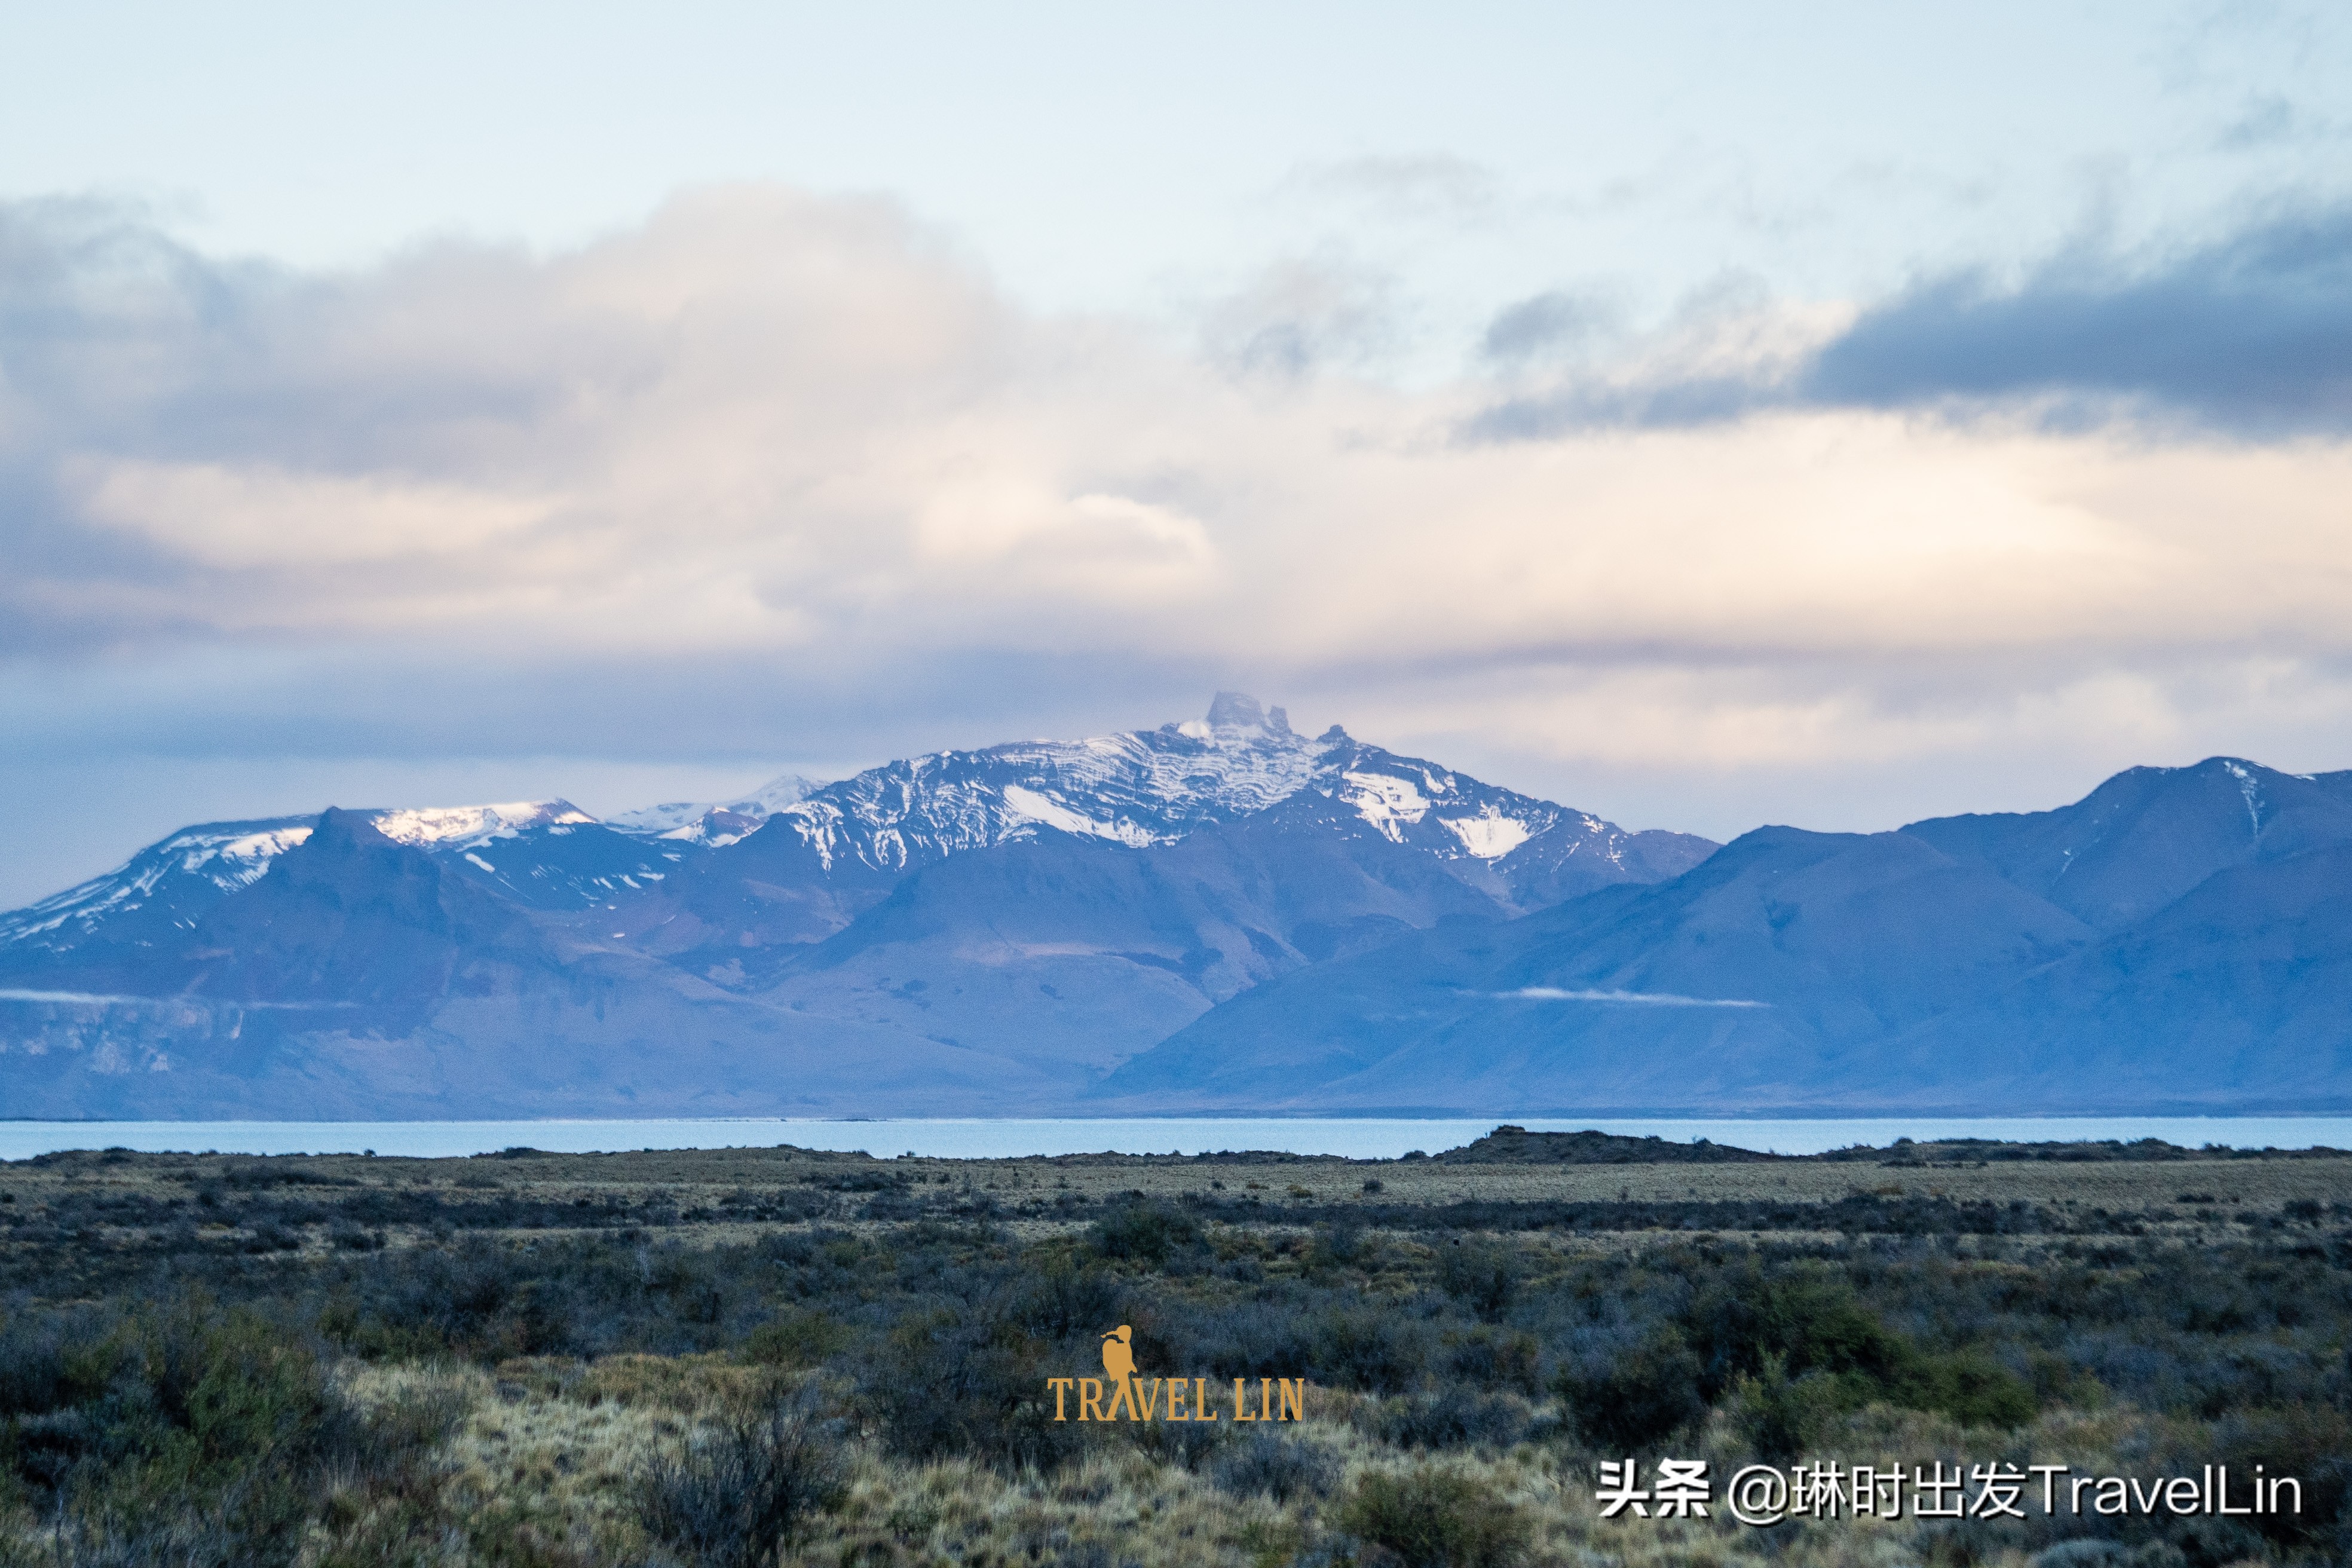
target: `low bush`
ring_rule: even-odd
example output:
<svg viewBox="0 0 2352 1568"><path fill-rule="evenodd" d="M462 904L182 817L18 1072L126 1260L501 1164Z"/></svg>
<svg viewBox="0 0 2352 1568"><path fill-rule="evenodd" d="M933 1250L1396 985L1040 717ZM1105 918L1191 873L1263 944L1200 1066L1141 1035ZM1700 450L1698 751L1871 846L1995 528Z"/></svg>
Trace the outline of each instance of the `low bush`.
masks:
<svg viewBox="0 0 2352 1568"><path fill-rule="evenodd" d="M1491 1243L1457 1241L1439 1251L1437 1273L1439 1287L1488 1322L1498 1321L1518 1289L1518 1271L1509 1252Z"/></svg>
<svg viewBox="0 0 2352 1568"><path fill-rule="evenodd" d="M821 1310L788 1308L753 1329L745 1340L740 1353L741 1359L755 1364L792 1368L803 1368L820 1363L846 1348L853 1338L849 1328Z"/></svg>
<svg viewBox="0 0 2352 1568"><path fill-rule="evenodd" d="M837 1455L843 1435L803 1405L781 1405L761 1415L740 1417L699 1436L682 1456L654 1465L644 1481L643 1521L651 1533L709 1568L751 1568L782 1559L819 1515L837 1506L846 1493L846 1479Z"/></svg>
<svg viewBox="0 0 2352 1568"><path fill-rule="evenodd" d="M1539 1344L1533 1335L1524 1332L1504 1331L1482 1326L1463 1337L1446 1352L1443 1366L1449 1378L1481 1388L1507 1390L1531 1395L1539 1390Z"/></svg>
<svg viewBox="0 0 2352 1568"><path fill-rule="evenodd" d="M333 1474L376 1474L414 1456L415 1444L389 1430L380 1434L342 1403L309 1341L248 1310L220 1310L202 1296L165 1300L132 1316L82 1312L9 1324L0 1334L0 1457L5 1459L5 1484L47 1521L49 1555L63 1563L289 1563Z"/></svg>
<svg viewBox="0 0 2352 1568"><path fill-rule="evenodd" d="M860 1373L860 1400L877 1415L884 1443L905 1457L921 1461L966 1456L1011 1474L1027 1468L1050 1470L1071 1459L1096 1427L1071 1420L1055 1423L1045 1379L1087 1370L1061 1363L1047 1343L1001 1320L937 1310L908 1316L868 1357Z"/></svg>
<svg viewBox="0 0 2352 1568"><path fill-rule="evenodd" d="M1339 1465L1333 1457L1312 1445L1271 1432L1260 1431L1229 1446L1213 1465L1212 1475L1215 1485L1229 1494L1241 1497L1263 1495L1283 1503L1298 1497L1328 1497L1339 1479Z"/></svg>
<svg viewBox="0 0 2352 1568"><path fill-rule="evenodd" d="M1670 1328L1654 1334L1621 1354L1596 1353L1563 1368L1554 1387L1578 1432L1598 1447L1622 1455L1654 1449L1674 1434L1702 1420L1708 1407L1701 1391L1702 1363Z"/></svg>
<svg viewBox="0 0 2352 1568"><path fill-rule="evenodd" d="M1342 1527L1363 1541L1395 1555L1402 1568L1509 1568L1525 1558L1533 1533L1525 1519L1490 1489L1475 1479L1450 1468L1424 1466L1394 1474L1370 1473L1361 1477L1339 1513Z"/></svg>
<svg viewBox="0 0 2352 1568"><path fill-rule="evenodd" d="M1165 1267L1173 1252L1200 1241L1201 1232L1199 1223L1190 1215L1161 1203L1139 1198L1122 1203L1090 1227L1088 1241L1103 1258L1143 1263L1156 1268Z"/></svg>
<svg viewBox="0 0 2352 1568"><path fill-rule="evenodd" d="M1421 1325L1391 1309L1379 1306L1350 1306L1328 1308L1315 1322L1311 1366L1315 1379L1328 1385L1386 1394L1405 1392L1418 1384L1425 1368L1429 1350Z"/></svg>
<svg viewBox="0 0 2352 1568"><path fill-rule="evenodd" d="M1507 1447L1525 1438L1532 1425L1532 1412L1525 1402L1509 1396L1451 1389L1436 1394L1387 1402L1368 1411L1362 1424L1374 1435L1400 1447L1443 1449L1475 1446Z"/></svg>

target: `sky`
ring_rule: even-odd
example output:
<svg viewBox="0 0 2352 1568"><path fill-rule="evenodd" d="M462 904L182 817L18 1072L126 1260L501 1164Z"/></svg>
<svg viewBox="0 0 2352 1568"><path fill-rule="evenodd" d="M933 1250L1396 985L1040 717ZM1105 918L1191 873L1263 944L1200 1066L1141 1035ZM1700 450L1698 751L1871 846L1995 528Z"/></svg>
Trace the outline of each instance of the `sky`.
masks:
<svg viewBox="0 0 2352 1568"><path fill-rule="evenodd" d="M0 34L0 907L55 891L185 822L363 805L566 796L593 811L736 794L783 770L829 777L909 752L1192 718L1219 687L1624 824L1729 837L1763 822L1871 831L1937 813L2056 805L2124 767L2236 753L2295 772L2352 767L2352 26L2322 5L2051 5L878 6L19 6Z"/></svg>

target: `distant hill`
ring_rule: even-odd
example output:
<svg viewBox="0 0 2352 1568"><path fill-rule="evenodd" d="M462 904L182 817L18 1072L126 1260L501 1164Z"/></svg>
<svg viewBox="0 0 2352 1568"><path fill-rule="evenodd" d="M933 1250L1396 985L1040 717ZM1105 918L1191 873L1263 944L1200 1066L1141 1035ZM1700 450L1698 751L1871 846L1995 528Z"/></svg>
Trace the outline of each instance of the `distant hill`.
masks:
<svg viewBox="0 0 2352 1568"><path fill-rule="evenodd" d="M1369 952L1276 979L1220 1006L1108 1077L1097 1102L1111 1107L1441 1112L1710 1111L2337 1110L2352 1106L2352 830L2345 774L2296 778L2231 758L2187 769L2133 769L2075 805L2046 814L1948 818L1868 837L1760 828L1675 880L1605 889L1499 927L1436 926Z"/></svg>
<svg viewBox="0 0 2352 1568"><path fill-rule="evenodd" d="M1443 920L1497 922L1600 886L1675 875L1717 847L1690 836L1638 832L1357 742L1336 728L1310 741L1243 695L1222 693L1205 721L1074 742L1038 742L913 758L821 787L787 778L736 803L655 806L601 823L565 802L354 811L187 829L106 875L0 921L0 1096L16 1114L178 1117L1003 1112L1073 1106L1100 1076L1212 1007L1273 976L1358 952Z"/></svg>
<svg viewBox="0 0 2352 1568"><path fill-rule="evenodd" d="M1077 742L1032 742L909 758L822 786L790 778L733 803L666 805L602 822L563 801L352 811L187 828L105 875L0 920L0 1101L15 1115L152 1117L1280 1112L1495 1114L2352 1110L2352 774L2286 775L2236 759L2128 771L2053 812L1939 818L1870 836L1763 827L1729 844L1616 826L1330 730L1308 739L1246 696L1222 693L1205 720ZM1512 1159L1618 1158L1600 1136L1511 1142Z"/></svg>

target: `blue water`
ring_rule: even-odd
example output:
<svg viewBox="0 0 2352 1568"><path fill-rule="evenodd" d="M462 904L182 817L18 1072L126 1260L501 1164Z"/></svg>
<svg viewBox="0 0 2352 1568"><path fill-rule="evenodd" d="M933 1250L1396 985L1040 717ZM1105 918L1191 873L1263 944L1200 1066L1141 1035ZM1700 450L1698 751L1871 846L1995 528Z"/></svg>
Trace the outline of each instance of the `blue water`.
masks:
<svg viewBox="0 0 2352 1568"><path fill-rule="evenodd" d="M1105 1119L835 1121L746 1118L361 1122L205 1121L0 1121L0 1159L22 1159L59 1150L108 1148L247 1153L358 1152L425 1157L478 1154L519 1145L565 1152L776 1146L865 1152L877 1156L1000 1157L1098 1152L1186 1153L1256 1150L1377 1159L1460 1147L1493 1130L1496 1120L1316 1119ZM1698 1139L1786 1153L1810 1153L1860 1143L1885 1146L1895 1140L1968 1137L2030 1142L2157 1138L2188 1147L2352 1148L2352 1118L1885 1118L1853 1120L1528 1120L1519 1123L1534 1131L1600 1131L1684 1142Z"/></svg>

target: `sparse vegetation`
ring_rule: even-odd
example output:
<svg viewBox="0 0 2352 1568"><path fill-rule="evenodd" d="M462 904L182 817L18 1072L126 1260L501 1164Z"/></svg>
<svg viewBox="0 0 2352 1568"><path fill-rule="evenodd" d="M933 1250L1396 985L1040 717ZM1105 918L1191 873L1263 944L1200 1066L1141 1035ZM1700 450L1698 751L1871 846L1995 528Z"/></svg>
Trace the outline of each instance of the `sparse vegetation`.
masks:
<svg viewBox="0 0 2352 1568"><path fill-rule="evenodd" d="M2124 1146L2090 1160L1912 1144L1867 1160L1626 1162L1619 1145L1585 1143L1538 1161L1423 1159L1349 1171L1275 1156L947 1163L768 1152L410 1161L73 1154L0 1168L0 1563L350 1564L971 1563L1320 1564L1670 1563L2227 1563L2344 1559L2352 1431L2352 1161L2177 1158ZM1706 1458L1710 1463L2025 1458L2154 1476L2214 1464L2303 1479L2305 1509L2293 1518L1784 1524L1600 1520L1591 1496L1602 1458ZM1046 1377L1101 1375L1104 1331L1123 1323L1143 1375L1309 1380L1308 1419L1294 1426L1056 1423Z"/></svg>

